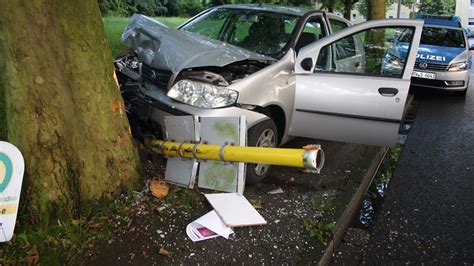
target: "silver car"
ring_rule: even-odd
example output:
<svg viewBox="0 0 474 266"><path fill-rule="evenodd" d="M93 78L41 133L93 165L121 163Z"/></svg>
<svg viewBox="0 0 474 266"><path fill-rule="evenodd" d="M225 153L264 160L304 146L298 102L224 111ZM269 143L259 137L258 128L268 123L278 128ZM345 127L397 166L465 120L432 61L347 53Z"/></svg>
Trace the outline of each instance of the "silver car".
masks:
<svg viewBox="0 0 474 266"><path fill-rule="evenodd" d="M135 112L144 121L162 126L164 117L172 115L223 116L246 116L248 131L247 146L274 147L283 144L291 137L304 137L388 146L395 143L406 100L422 27L422 22L411 20L384 20L372 21L353 26L343 18L325 12L275 6L255 5L227 5L207 10L190 19L176 30L168 28L160 23L144 16L134 14L121 39L132 49L132 53L116 61L116 66L122 81L122 87L133 91L134 97L124 97L131 112ZM383 62L401 32L410 33L409 51L397 62ZM247 166L247 183L256 183L266 176L270 166L257 164Z"/></svg>

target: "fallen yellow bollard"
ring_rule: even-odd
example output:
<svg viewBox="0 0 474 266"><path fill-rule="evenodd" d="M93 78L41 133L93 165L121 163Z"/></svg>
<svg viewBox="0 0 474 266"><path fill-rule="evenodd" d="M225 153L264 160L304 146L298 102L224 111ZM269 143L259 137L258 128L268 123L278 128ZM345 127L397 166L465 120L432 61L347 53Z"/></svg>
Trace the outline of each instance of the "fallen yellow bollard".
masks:
<svg viewBox="0 0 474 266"><path fill-rule="evenodd" d="M161 154L172 157L177 156L184 158L192 158L202 160L211 160L233 162L255 163L304 168L311 170L320 171L324 164L324 153L319 144L306 146L302 149L278 148L268 148L240 146L222 145L213 145L197 143L181 143L169 141L157 140L147 141L148 146L154 151Z"/></svg>

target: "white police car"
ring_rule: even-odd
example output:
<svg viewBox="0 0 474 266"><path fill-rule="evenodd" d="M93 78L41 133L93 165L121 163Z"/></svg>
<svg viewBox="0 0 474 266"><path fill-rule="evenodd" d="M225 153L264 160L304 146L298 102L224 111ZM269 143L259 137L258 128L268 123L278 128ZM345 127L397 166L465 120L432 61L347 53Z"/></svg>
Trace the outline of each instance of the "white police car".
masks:
<svg viewBox="0 0 474 266"><path fill-rule="evenodd" d="M415 86L447 90L454 91L462 95L466 94L469 82L470 73L472 65L467 38L458 17L434 16L420 14L416 19L424 19L424 25L414 68L412 75L411 84ZM397 41L398 43L390 53L386 57L384 62L387 69L396 67L399 59L407 52L407 44L411 39L411 35L401 33Z"/></svg>

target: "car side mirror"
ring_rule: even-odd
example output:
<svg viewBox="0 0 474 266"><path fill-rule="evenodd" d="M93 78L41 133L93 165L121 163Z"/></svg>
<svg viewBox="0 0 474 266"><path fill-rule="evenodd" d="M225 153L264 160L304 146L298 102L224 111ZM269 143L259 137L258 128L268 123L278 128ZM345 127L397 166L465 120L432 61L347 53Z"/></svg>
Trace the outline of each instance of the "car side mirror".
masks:
<svg viewBox="0 0 474 266"><path fill-rule="evenodd" d="M312 58L306 58L301 61L300 66L301 66L303 70L307 71L311 71L313 68L313 62Z"/></svg>

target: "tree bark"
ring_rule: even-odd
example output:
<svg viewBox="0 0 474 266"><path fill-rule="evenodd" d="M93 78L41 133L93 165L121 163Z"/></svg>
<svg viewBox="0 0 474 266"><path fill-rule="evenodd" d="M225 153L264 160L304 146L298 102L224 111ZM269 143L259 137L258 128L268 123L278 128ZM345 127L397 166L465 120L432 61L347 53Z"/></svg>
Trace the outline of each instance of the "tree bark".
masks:
<svg viewBox="0 0 474 266"><path fill-rule="evenodd" d="M384 53L383 49L380 49L380 47L384 47L384 31L379 30L377 31L369 31L367 37L367 42L373 44L372 47L368 47L366 50L366 58L373 59L382 57ZM367 16L368 20L377 19L385 19L386 4L385 0L368 0L367 3L368 12ZM369 73L377 73L381 66L378 64L369 64L366 70ZM378 63L380 61L376 60L374 61Z"/></svg>
<svg viewBox="0 0 474 266"><path fill-rule="evenodd" d="M368 11L367 18L368 20L377 19L384 19L385 17L386 5L385 0L367 0L367 5Z"/></svg>
<svg viewBox="0 0 474 266"><path fill-rule="evenodd" d="M14 0L0 0L0 87L5 95L5 107L7 122L7 139L22 151L26 164L23 204L28 204L28 211L45 227L51 217L77 219L90 204L101 198L110 198L119 190L129 190L139 183L139 163L137 151L131 136L119 89L115 80L111 54L107 42L96 0Z"/></svg>
<svg viewBox="0 0 474 266"><path fill-rule="evenodd" d="M344 0L344 18L348 19L346 20L351 20L351 12L353 8L354 4L358 2L358 0Z"/></svg>

